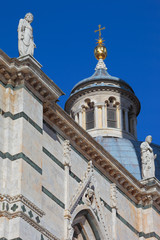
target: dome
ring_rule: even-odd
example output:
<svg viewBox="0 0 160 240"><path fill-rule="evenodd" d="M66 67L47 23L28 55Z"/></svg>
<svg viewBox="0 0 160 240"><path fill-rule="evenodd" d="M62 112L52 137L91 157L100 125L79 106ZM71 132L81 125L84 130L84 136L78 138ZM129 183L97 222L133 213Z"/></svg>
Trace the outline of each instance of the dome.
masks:
<svg viewBox="0 0 160 240"><path fill-rule="evenodd" d="M93 87L110 86L120 88L130 92L134 94L134 92L132 88L126 82L119 78L112 76L108 73L106 69L102 68L98 69L96 69L95 73L90 77L83 80L77 83L73 88L71 92L71 96L75 93L84 89L90 88Z"/></svg>
<svg viewBox="0 0 160 240"><path fill-rule="evenodd" d="M141 163L140 146L142 142L140 141L131 140L123 138L106 137L102 137L100 136L95 138L95 139L99 144L103 146L103 148L107 151L127 169L137 180L141 180ZM156 178L160 180L160 163L159 158L160 160L160 146L159 146L155 144L151 144L151 148L152 147L155 154L157 154L157 157L155 161L155 167L156 171L155 174Z"/></svg>

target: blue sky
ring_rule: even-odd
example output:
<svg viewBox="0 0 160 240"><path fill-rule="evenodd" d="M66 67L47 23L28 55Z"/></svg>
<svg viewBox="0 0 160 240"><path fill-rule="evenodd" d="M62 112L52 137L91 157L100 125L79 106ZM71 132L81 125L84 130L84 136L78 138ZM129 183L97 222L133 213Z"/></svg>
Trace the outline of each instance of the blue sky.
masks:
<svg viewBox="0 0 160 240"><path fill-rule="evenodd" d="M138 139L142 140L150 133L153 137L153 142L160 145L160 53L160 0L136 0L132 1L124 0L114 0L110 1L106 0L99 1L91 0L71 1L73 0L63 1L48 0L44 1L31 0L23 1L9 1L1 2L1 15L0 13L1 29L0 48L11 57L18 57L18 51L17 28L19 19L24 17L27 12L32 12L34 16L33 27L34 39L37 46L34 56L43 66L42 70L67 94L61 97L59 103L62 108L68 97L73 86L79 81L93 74L95 66L97 62L93 53L96 42L97 36L93 31L98 28L99 23L107 28L102 34L108 51L108 56L105 61L108 71L111 75L119 77L129 83L134 90L141 103L141 111L138 120Z"/></svg>

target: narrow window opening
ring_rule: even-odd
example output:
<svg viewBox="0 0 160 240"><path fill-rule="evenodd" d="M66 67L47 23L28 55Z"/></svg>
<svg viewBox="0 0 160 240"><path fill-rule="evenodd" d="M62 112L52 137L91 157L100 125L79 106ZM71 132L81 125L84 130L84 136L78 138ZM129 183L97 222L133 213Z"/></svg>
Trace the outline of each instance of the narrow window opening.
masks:
<svg viewBox="0 0 160 240"><path fill-rule="evenodd" d="M86 111L86 130L88 130L94 128L94 109L92 108L90 109L89 107Z"/></svg>
<svg viewBox="0 0 160 240"><path fill-rule="evenodd" d="M113 128L117 128L117 121L116 112L116 108L109 108L108 106L107 111L107 126Z"/></svg>
<svg viewBox="0 0 160 240"><path fill-rule="evenodd" d="M125 117L125 112L123 108L122 113L123 125L123 130L126 130L126 126Z"/></svg>

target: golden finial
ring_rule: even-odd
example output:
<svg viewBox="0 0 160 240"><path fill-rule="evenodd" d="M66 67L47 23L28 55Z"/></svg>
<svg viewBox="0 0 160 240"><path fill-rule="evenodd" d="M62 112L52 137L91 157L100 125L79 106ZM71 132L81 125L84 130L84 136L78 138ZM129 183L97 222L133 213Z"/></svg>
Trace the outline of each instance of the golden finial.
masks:
<svg viewBox="0 0 160 240"><path fill-rule="evenodd" d="M98 25L99 29L94 31L95 32L99 32L99 39L97 41L98 46L96 46L94 50L94 54L97 60L102 59L104 60L106 58L107 54L107 50L105 46L103 44L105 43L103 43L104 41L102 37L101 36L101 30L104 30L105 28L106 27L101 28L101 25Z"/></svg>

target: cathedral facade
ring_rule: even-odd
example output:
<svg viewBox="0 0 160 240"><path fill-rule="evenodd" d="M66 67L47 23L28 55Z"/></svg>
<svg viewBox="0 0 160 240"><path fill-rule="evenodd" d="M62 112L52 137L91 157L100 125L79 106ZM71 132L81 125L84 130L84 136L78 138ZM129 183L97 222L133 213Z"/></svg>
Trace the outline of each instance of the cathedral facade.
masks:
<svg viewBox="0 0 160 240"><path fill-rule="evenodd" d="M41 66L30 54L16 58L10 58L0 49L0 162L0 239L8 240L117 240L160 239L160 146L153 144L148 139L143 145L137 139L137 117L140 111L140 103L133 90L127 83L119 78L109 75L104 60L107 54L100 35L98 44L95 50L95 55L98 61L94 74L78 83L74 86L63 110L57 103L58 98L65 93L42 71ZM152 160L152 165L148 162Z"/></svg>

